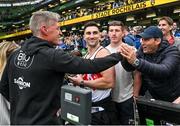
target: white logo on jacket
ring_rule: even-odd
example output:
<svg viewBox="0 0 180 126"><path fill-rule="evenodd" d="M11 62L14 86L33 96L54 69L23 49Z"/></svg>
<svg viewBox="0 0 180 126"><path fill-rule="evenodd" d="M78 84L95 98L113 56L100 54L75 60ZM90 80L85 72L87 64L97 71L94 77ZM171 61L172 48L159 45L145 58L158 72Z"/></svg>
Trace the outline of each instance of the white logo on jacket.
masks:
<svg viewBox="0 0 180 126"><path fill-rule="evenodd" d="M21 49L20 51L16 56L15 60L14 61L15 66L21 69L28 69L31 65L33 61L34 57L34 55L32 56L27 56Z"/></svg>
<svg viewBox="0 0 180 126"><path fill-rule="evenodd" d="M18 79L14 79L14 83L18 85L19 87L19 89L23 89L24 88L30 87L30 82L25 82L23 79L23 77L19 77Z"/></svg>

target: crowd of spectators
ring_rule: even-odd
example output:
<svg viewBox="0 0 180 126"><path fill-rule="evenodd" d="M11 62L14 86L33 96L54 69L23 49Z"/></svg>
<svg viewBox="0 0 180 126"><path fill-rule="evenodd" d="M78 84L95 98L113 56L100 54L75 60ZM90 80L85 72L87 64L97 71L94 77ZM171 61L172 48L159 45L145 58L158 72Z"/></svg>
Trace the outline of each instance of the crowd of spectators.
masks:
<svg viewBox="0 0 180 126"><path fill-rule="evenodd" d="M60 39L60 43L58 47L64 49L66 51L78 50L82 52L82 51L86 50L86 43L84 39L83 38L83 34L77 31L73 31L73 32L68 31L65 33L71 33L69 34L64 34ZM126 26L127 33L125 33L124 42L128 43L130 45L134 46L138 49L140 47L141 43L140 44L140 39L135 36L143 31L145 27L146 29L146 26L142 26L138 25L136 26ZM102 30L101 35L101 44L104 48L105 47L110 43L109 37L107 31L108 30ZM177 23L178 22L174 22L173 24L172 34L176 37L180 37L180 29ZM24 40L16 41L16 43L18 43L20 44L24 42ZM23 31L24 30L29 28L28 27L24 27Z"/></svg>
<svg viewBox="0 0 180 126"><path fill-rule="evenodd" d="M25 6L18 7L20 6L6 7L7 8L4 7L0 8L0 21L4 21L8 19L9 18L17 16L21 14L22 13L23 13L27 12L33 8L35 7L28 5Z"/></svg>
<svg viewBox="0 0 180 126"><path fill-rule="evenodd" d="M110 2L100 3L95 6L96 7L92 6L88 8L89 7L83 7L78 9L70 10L72 11L67 10L60 13L61 17L60 21L63 21L72 19L88 15L99 12L106 10L117 8L123 6L132 4L144 1L146 0L115 0L114 2ZM14 16L18 14L24 13L25 12L29 12L27 11L33 8L32 6L23 6L21 7L13 7L4 9L1 9L0 14L0 21L2 21L13 16L14 14ZM3 32L7 34L15 33L21 31L29 29L28 26L23 26L21 27L12 27L7 29L1 29L1 32ZM17 13L14 13L15 12Z"/></svg>
<svg viewBox="0 0 180 126"><path fill-rule="evenodd" d="M104 3L104 1L101 5L101 3L96 5L94 8L94 6L92 7L87 8L87 7L76 9L70 11L68 10L61 13L61 21L69 20L71 19L80 17L95 13L111 9L117 8L119 7L128 5L144 1L146 0L115 0L114 2L108 1Z"/></svg>

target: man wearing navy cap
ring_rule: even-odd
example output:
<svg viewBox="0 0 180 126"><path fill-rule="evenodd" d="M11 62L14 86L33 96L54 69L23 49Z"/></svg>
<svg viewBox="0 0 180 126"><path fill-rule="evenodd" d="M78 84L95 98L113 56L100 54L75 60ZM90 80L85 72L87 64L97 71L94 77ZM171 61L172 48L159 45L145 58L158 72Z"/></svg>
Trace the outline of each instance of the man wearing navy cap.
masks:
<svg viewBox="0 0 180 126"><path fill-rule="evenodd" d="M124 67L127 71L131 71L135 69L136 69L141 72L142 85L146 86L148 91L153 98L156 99L172 102L180 96L180 53L177 48L178 47L172 46L170 46L168 42L162 39L163 38L163 34L161 30L158 27L154 26L150 26L137 36L141 38L141 44L142 44L140 48L136 53L135 49L131 46L126 45L128 44L122 44L121 47L121 54L127 59L124 63L123 61L122 63Z"/></svg>

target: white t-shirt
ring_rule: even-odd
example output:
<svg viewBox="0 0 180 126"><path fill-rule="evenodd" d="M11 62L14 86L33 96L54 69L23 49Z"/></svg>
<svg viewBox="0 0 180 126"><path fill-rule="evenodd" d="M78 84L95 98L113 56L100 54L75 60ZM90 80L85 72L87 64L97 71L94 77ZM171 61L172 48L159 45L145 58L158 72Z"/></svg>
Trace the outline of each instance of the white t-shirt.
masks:
<svg viewBox="0 0 180 126"><path fill-rule="evenodd" d="M133 76L132 72L127 72L122 66L120 61L119 63L115 65L116 79L115 87L113 88L112 93L112 100L119 103L123 102L127 100L133 96ZM112 48L109 44L106 48L112 53L113 53L117 52L117 48Z"/></svg>

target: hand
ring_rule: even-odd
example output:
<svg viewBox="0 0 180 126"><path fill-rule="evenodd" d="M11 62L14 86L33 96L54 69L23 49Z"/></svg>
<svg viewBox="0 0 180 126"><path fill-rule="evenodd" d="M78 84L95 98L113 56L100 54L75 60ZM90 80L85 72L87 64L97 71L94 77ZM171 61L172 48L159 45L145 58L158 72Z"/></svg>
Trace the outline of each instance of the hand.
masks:
<svg viewBox="0 0 180 126"><path fill-rule="evenodd" d="M117 52L121 53L122 51L122 45L126 44L124 43L120 44L120 45L117 50Z"/></svg>
<svg viewBox="0 0 180 126"><path fill-rule="evenodd" d="M80 74L77 75L72 77L70 76L67 77L71 80L69 81L73 81L71 82L76 85L80 85L80 82L83 81L82 75L78 75Z"/></svg>
<svg viewBox="0 0 180 126"><path fill-rule="evenodd" d="M130 46L126 44L121 44L121 53L123 57L125 57L130 64L133 64L136 59L136 48L132 46Z"/></svg>
<svg viewBox="0 0 180 126"><path fill-rule="evenodd" d="M173 102L173 103L178 104L180 104L180 96L174 101Z"/></svg>
<svg viewBox="0 0 180 126"><path fill-rule="evenodd" d="M138 98L138 96L133 96L134 101L136 101Z"/></svg>

